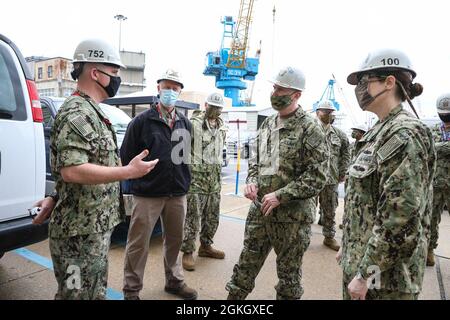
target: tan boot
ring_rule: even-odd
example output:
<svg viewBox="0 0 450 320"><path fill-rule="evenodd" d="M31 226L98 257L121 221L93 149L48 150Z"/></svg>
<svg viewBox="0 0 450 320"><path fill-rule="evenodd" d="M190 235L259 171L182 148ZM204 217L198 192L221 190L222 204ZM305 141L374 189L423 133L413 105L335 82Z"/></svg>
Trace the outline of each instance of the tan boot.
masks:
<svg viewBox="0 0 450 320"><path fill-rule="evenodd" d="M434 253L433 249L429 249L428 251L426 263L427 266L434 266L435 264Z"/></svg>
<svg viewBox="0 0 450 320"><path fill-rule="evenodd" d="M182 264L184 269L188 271L194 271L195 269L195 262L192 253L184 253L182 259Z"/></svg>
<svg viewBox="0 0 450 320"><path fill-rule="evenodd" d="M323 242L324 245L335 251L339 251L340 247L339 243L333 238L329 237L325 237L324 241Z"/></svg>
<svg viewBox="0 0 450 320"><path fill-rule="evenodd" d="M198 255L202 257L207 257L217 259L224 259L225 255L226 254L222 251L212 248L212 246L211 245L207 245L201 244L200 249L199 247Z"/></svg>

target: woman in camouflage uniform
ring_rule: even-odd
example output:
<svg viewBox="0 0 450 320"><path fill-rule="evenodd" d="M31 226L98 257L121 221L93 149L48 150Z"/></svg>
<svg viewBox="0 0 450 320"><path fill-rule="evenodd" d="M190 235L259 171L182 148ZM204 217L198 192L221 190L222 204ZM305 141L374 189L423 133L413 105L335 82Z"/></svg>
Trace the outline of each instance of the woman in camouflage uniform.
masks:
<svg viewBox="0 0 450 320"><path fill-rule="evenodd" d="M422 93L422 85L412 82L416 74L411 68L409 58L402 52L395 50L382 50L369 54L360 70L349 75L347 79L348 83L356 85L355 92L360 107L377 115L379 120L355 146L355 158L349 169L344 218L344 230L342 250L338 255L343 271L343 299L417 299L422 287L428 243L430 218L428 210L432 196L432 184L435 167L435 151L430 129L403 108L402 102L407 100L415 113L411 100Z"/></svg>

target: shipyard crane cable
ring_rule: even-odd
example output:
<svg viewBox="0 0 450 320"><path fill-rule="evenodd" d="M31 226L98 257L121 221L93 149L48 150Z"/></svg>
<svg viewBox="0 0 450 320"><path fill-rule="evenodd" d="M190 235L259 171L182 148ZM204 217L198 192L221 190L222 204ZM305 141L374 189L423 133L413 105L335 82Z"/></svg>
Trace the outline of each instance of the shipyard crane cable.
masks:
<svg viewBox="0 0 450 320"><path fill-rule="evenodd" d="M340 84L337 80L334 74L332 72L332 76L335 81L336 84L339 92L340 92L342 96L346 106L349 111L354 111L351 109L353 109L349 103L346 97ZM349 113L353 125L356 125L358 122L355 117L355 113L356 114L358 113L350 112L350 115Z"/></svg>

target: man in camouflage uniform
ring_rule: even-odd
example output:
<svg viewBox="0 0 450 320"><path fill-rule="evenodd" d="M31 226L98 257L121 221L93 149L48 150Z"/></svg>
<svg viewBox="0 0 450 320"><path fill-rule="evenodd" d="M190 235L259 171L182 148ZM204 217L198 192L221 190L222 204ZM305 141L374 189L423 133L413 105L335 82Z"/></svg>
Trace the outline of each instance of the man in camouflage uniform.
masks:
<svg viewBox="0 0 450 320"><path fill-rule="evenodd" d="M373 52L366 59L360 70L349 75L347 81L356 86L355 93L362 109L376 113L380 120L356 144L356 158L349 168L345 204L342 250L337 257L343 269L343 295L345 299L417 299L422 287L427 249L430 218L428 210L432 189L432 182L435 169L435 150L430 129L404 109L401 103L406 100L412 105L410 100L422 92L421 84L411 83L416 74L411 68L411 64L408 57L400 51L387 49ZM385 66L390 61L393 65Z"/></svg>
<svg viewBox="0 0 450 320"><path fill-rule="evenodd" d="M352 130L351 137L356 140L349 145L350 153L350 160L349 165L354 161L355 155L355 146L358 141L362 138L367 131L367 129L365 125L361 124L358 124L350 129ZM339 224L339 229L343 229L343 223ZM347 169L346 176L348 173L348 167ZM346 182L345 184L345 190L346 188Z"/></svg>
<svg viewBox="0 0 450 320"><path fill-rule="evenodd" d="M447 93L438 98L437 103L437 111L442 123L435 126L432 131L437 154L437 167L433 187L433 204L431 224L431 230L430 243L428 248L427 261L427 266L434 266L434 250L437 246L439 234L439 224L441 220L441 215L446 204L447 210L450 210L450 93Z"/></svg>
<svg viewBox="0 0 450 320"><path fill-rule="evenodd" d="M245 299L255 286L255 279L270 251L274 248L277 258L277 272L279 281L275 288L277 292L277 299L300 299L303 293L301 282L301 269L303 256L310 243L311 229L315 213L315 198L325 185L328 169L328 149L323 131L318 122L305 113L297 103L305 86L305 79L301 70L290 67L281 70L275 80L271 99L272 107L279 112L267 118L258 130L256 152L251 154L245 196L252 201L246 222L243 248L238 262L234 267L232 278L226 285L226 289L229 293L228 300L236 300Z"/></svg>
<svg viewBox="0 0 450 320"><path fill-rule="evenodd" d="M326 133L326 137L330 152L330 170L326 185L319 195L318 200L320 207L320 222L323 227L322 231L324 238L323 244L333 250L338 251L340 247L338 243L335 239L335 215L338 204L338 189L339 183L344 181L346 172L350 161L349 142L347 137L343 131L332 125L332 119L335 109L332 101L324 100L317 107L316 114Z"/></svg>
<svg viewBox="0 0 450 320"><path fill-rule="evenodd" d="M108 261L107 256L110 244L110 238L114 227L122 221L124 214L120 199L120 187L117 181L144 175L152 169L157 161L145 163L141 160L148 154L147 150L138 156L126 167L120 167L116 137L110 122L97 103L109 97L114 96L120 84L120 79L117 75L122 64L118 52L108 44L100 40L86 40L79 44L75 52L73 78L78 80L77 91L63 103L55 119L51 136L51 166L56 184L56 190L59 198L53 211L49 225L49 243L55 275L59 287L55 299L104 299L106 294Z"/></svg>
<svg viewBox="0 0 450 320"><path fill-rule="evenodd" d="M355 146L357 142L361 140L361 139L367 131L367 130L365 126L366 125L358 124L350 129L352 130L351 137L356 140L350 144L350 162L353 162L355 155Z"/></svg>
<svg viewBox="0 0 450 320"><path fill-rule="evenodd" d="M184 230L184 238L181 251L184 252L182 262L185 270L192 271L196 268L193 256L195 249L195 242L199 229L201 219L200 241L199 256L220 259L224 259L225 253L212 247L213 239L219 224L220 206L222 154L226 136L226 129L223 121L220 116L224 103L223 96L218 93L212 93L207 98L205 105L205 111L195 111L191 118L192 130L191 164L190 166L192 179L187 199L188 206Z"/></svg>

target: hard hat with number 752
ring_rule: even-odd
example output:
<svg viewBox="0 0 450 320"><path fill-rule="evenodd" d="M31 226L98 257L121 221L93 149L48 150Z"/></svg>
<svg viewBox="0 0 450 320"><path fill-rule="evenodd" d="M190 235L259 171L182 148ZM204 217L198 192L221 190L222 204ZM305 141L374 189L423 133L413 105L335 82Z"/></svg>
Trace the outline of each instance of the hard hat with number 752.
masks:
<svg viewBox="0 0 450 320"><path fill-rule="evenodd" d="M416 76L416 72L412 69L412 65L410 60L406 54L399 50L393 49L381 49L369 53L369 54L361 65L358 71L351 73L347 78L347 82L352 85L357 85L360 75L367 73L373 70L387 70L391 71L396 70L401 70L410 72L413 80Z"/></svg>
<svg viewBox="0 0 450 320"><path fill-rule="evenodd" d="M87 39L79 43L75 50L73 59L72 63L94 63L109 64L117 66L122 68L126 68L124 64L121 61L120 55L119 51L106 41L99 39Z"/></svg>

